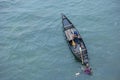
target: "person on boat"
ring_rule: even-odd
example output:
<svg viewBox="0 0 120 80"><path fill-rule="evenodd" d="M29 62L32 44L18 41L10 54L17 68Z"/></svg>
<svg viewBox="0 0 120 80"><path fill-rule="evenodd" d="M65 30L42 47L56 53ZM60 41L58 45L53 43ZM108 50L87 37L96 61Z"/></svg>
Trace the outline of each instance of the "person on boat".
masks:
<svg viewBox="0 0 120 80"><path fill-rule="evenodd" d="M90 75L92 73L92 69L90 68L88 63L87 62L86 67L84 71L85 73Z"/></svg>
<svg viewBox="0 0 120 80"><path fill-rule="evenodd" d="M74 31L74 35L77 36L78 36L78 32L76 31Z"/></svg>
<svg viewBox="0 0 120 80"><path fill-rule="evenodd" d="M79 37L78 39L79 33L76 31L74 31L73 40L77 43L79 43Z"/></svg>
<svg viewBox="0 0 120 80"><path fill-rule="evenodd" d="M75 30L73 34L72 32L72 38L71 43L74 48L78 47L77 46L78 40L78 32L76 31Z"/></svg>

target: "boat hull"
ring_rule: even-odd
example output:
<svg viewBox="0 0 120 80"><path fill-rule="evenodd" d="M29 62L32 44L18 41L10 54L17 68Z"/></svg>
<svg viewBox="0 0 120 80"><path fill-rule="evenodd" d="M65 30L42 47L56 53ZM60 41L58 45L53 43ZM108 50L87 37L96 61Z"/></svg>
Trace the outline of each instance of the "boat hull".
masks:
<svg viewBox="0 0 120 80"><path fill-rule="evenodd" d="M65 35L66 40L71 51L77 60L78 58L79 62L80 60L82 64L85 65L89 63L89 61L86 47L82 38L79 32L74 26L68 18L64 15L62 15L62 21L63 27L63 31ZM73 39L73 36L71 35L74 35L74 32L77 32L78 37L77 35L77 40ZM75 44L73 47L72 42L75 42Z"/></svg>

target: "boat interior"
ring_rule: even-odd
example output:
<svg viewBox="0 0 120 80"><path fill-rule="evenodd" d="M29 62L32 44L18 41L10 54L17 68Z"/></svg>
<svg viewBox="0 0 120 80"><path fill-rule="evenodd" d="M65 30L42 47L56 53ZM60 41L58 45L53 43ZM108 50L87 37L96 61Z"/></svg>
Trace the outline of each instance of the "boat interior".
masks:
<svg viewBox="0 0 120 80"><path fill-rule="evenodd" d="M78 31L74 28L70 28L70 29L65 30L65 33L70 47L73 53L82 60L82 62L86 64L87 62L88 64L88 59L87 50L81 37ZM73 33L77 32L79 34L77 36Z"/></svg>

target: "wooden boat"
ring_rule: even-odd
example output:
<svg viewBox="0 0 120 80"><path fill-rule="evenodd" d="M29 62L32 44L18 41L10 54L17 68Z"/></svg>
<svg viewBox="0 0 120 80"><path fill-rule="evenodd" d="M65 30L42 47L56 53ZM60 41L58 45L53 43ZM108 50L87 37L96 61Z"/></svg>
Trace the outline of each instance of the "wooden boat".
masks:
<svg viewBox="0 0 120 80"><path fill-rule="evenodd" d="M87 49L81 36L79 32L67 17L63 14L62 13L62 18L63 30L65 34L66 40L70 49L75 57L79 60L80 60L83 65L85 66L89 65L89 60L87 52Z"/></svg>

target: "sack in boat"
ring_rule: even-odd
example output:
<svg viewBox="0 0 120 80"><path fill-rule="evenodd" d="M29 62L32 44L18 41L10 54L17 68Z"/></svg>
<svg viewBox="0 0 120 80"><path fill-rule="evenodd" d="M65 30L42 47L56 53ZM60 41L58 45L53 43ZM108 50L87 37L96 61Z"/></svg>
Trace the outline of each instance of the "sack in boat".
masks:
<svg viewBox="0 0 120 80"><path fill-rule="evenodd" d="M72 46L75 46L76 45L74 41L72 39Z"/></svg>

